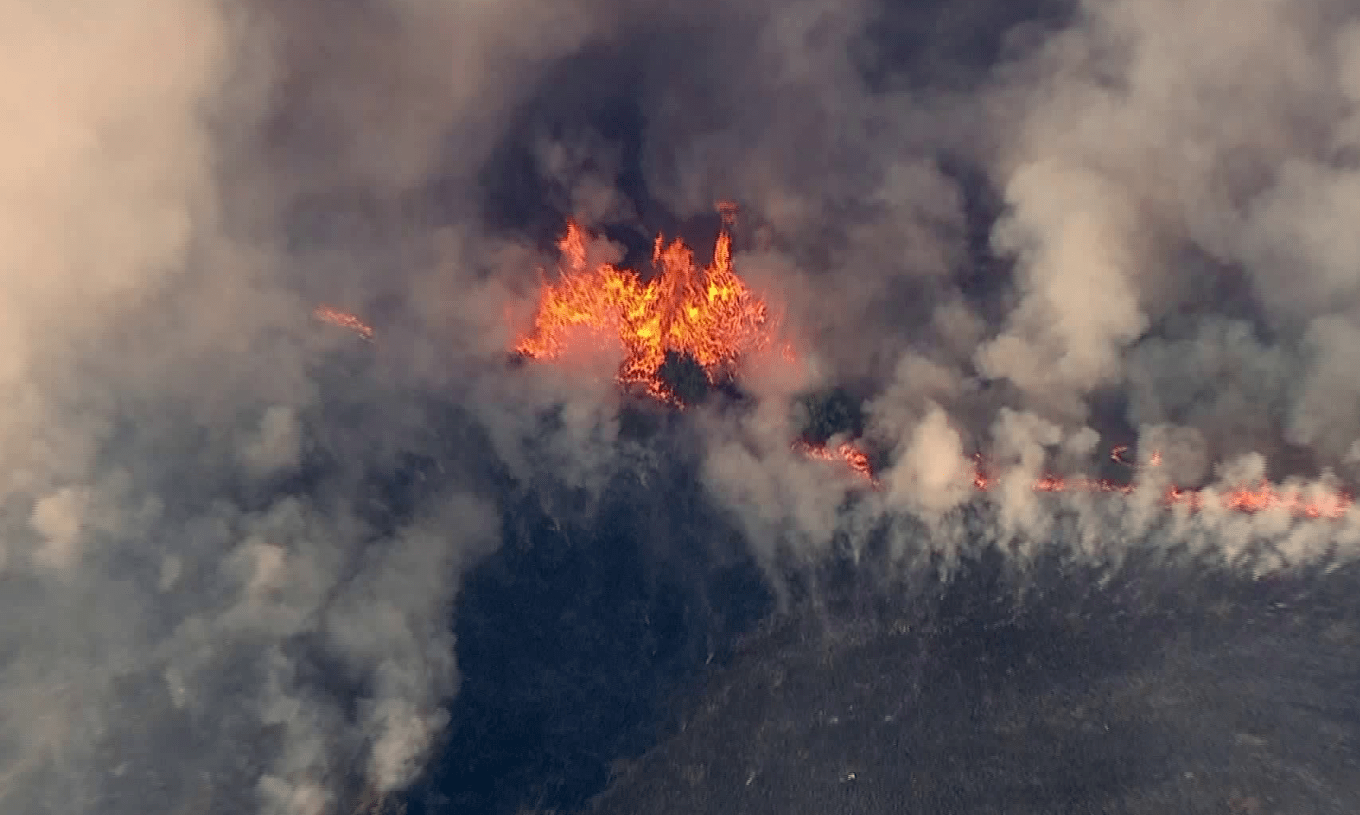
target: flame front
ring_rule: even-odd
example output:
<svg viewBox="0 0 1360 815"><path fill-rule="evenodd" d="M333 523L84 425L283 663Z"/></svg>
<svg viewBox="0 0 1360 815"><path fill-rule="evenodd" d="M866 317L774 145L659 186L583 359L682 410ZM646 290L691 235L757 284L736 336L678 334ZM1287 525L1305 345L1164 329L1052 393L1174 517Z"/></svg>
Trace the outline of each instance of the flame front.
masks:
<svg viewBox="0 0 1360 815"><path fill-rule="evenodd" d="M668 353L687 355L701 367L712 384L731 372L740 356L768 346L774 329L767 306L735 274L732 263L730 234L724 228L717 237L711 265L698 269L691 251L679 238L669 243L658 235L652 252L656 275L645 283L635 272L604 263L591 265L586 257L590 234L572 221L558 245L561 251L560 278L555 282L544 281L532 329L517 342L514 351L536 359L557 359L577 341L617 343L625 354L618 373L621 382L641 385L653 396L672 403L680 401L659 374Z"/></svg>
<svg viewBox="0 0 1360 815"><path fill-rule="evenodd" d="M1354 496L1348 492L1321 488L1310 490L1283 490L1262 479L1258 487L1237 486L1224 491L1184 489L1174 485L1165 488L1161 501L1168 506L1184 505L1192 512L1202 511L1212 506L1219 506L1230 511L1251 514L1279 509L1300 518L1337 520L1345 516L1355 503ZM863 485L879 490L882 485L872 468L868 455L852 443L845 441L832 450L826 446L797 442L793 449L814 460L840 463L858 478ZM1040 475L1030 486L1037 493L1098 493L1131 495L1137 487L1134 483L1079 476ZM991 491L998 480L987 471L979 457L975 457L976 465L971 479L973 488L979 492ZM1113 448L1110 458L1114 461L1132 466L1126 457L1127 446ZM1147 466L1158 467L1162 459L1160 451L1152 451Z"/></svg>

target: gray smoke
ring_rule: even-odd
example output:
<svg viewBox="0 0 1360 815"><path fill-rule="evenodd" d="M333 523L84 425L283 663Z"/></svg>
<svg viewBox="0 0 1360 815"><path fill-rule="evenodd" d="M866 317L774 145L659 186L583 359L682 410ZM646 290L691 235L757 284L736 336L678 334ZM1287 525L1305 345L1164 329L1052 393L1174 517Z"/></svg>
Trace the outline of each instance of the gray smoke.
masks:
<svg viewBox="0 0 1360 815"><path fill-rule="evenodd" d="M367 434L373 447L399 446L406 431L392 382L361 375L349 384L373 410L392 404L380 427L346 427L323 415L321 359L349 342L310 323L307 260L294 264L273 219L286 209L291 178L268 184L258 145L284 74L287 40L304 32L265 24L258 15L199 0L152 0L113 7L86 3L50 9L6 3L1 103L9 126L0 145L5 403L3 491L4 653L0 692L5 734L0 752L0 805L8 812L327 812L359 786L378 796L402 785L417 771L446 718L442 710L457 684L449 622L460 569L497 542L496 515L472 483L451 482L393 529L378 528L361 511L360 475L383 451L330 443L342 434ZM337 460L333 474L309 489L290 488L319 457ZM345 300L375 289L340 271L335 297ZM411 169L387 164L379 175L390 180ZM350 683L351 699L328 683ZM346 183L351 167L330 176Z"/></svg>

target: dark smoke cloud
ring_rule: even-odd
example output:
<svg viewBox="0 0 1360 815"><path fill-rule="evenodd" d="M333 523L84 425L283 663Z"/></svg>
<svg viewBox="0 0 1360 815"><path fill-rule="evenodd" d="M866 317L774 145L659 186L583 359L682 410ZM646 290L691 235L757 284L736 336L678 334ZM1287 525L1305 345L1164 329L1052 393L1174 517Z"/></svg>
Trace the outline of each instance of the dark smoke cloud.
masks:
<svg viewBox="0 0 1360 815"><path fill-rule="evenodd" d="M1116 540L1175 539L1230 558L1268 539L1283 565L1354 548L1357 524L1300 523L1279 513L1170 515L1150 500L1041 499L1026 484L1053 462L1099 459L1111 427L1168 450L1167 478L1232 484L1284 459L1350 477L1360 456L1356 335L1360 26L1346 2L1087 2L1076 5L795 2L292 2L230 6L206 0L144 0L129 6L5 7L0 188L6 525L0 801L11 812L254 811L310 815L409 783L437 739L458 680L449 625L460 573L498 541L495 491L507 480L540 492L550 517L585 517L617 472L648 478L656 451L624 432L608 357L561 368L507 366L503 354L531 303L546 240L571 213L611 231L613 258L636 252L657 228L680 231L724 197L745 206L741 273L789 306L786 324L805 352L805 375L749 370L750 411L696 410L711 494L735 514L764 562L809 558L887 527L899 561L1010 540L1021 553L1053 541L1117 561ZM884 455L883 492L847 503L852 486L790 451L798 392L847 385L865 401L868 440ZM379 485L416 452L438 449L447 469L409 507L374 510ZM985 541L959 515L977 449L1005 465ZM373 348L307 320L320 299L363 314L380 330Z"/></svg>

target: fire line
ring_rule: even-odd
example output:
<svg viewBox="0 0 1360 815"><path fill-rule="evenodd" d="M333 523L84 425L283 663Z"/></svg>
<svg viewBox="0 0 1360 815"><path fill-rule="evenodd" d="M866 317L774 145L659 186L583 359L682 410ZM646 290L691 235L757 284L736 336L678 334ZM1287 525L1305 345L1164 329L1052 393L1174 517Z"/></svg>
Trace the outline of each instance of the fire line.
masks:
<svg viewBox="0 0 1360 815"><path fill-rule="evenodd" d="M1285 491L1264 480L1255 488L1240 486L1221 492L1205 490L1189 490L1173 485L1167 487L1161 497L1166 506L1184 505L1196 513L1216 504L1230 510L1251 514L1280 508L1298 517L1313 519L1338 519L1345 516L1354 503L1354 497L1347 492L1323 491L1310 498L1299 490ZM873 471L867 454L850 442L841 443L835 449L799 442L794 444L794 449L815 460L843 463L866 486L879 490L883 485ZM1110 479L1041 475L1030 486L1037 493L1133 494L1137 486ZM987 492L996 486L997 479L987 473L979 460L972 477L972 487L979 492ZM1126 457L1127 446L1112 449L1111 460L1132 466ZM1159 466L1162 459L1160 451L1152 451L1147 466Z"/></svg>
<svg viewBox="0 0 1360 815"><path fill-rule="evenodd" d="M700 270L690 249L678 239L668 243L658 235L652 252L656 275L645 283L636 272L587 259L591 235L571 221L558 245L561 252L557 281L544 280L532 329L520 337L513 350L532 359L559 360L576 343L616 344L625 353L617 378L622 385L639 386L649 395L669 404L684 406L660 373L668 353L686 354L698 364L711 384L731 374L741 356L769 347L776 328L768 307L736 276L732 264L730 235L727 230L736 212L730 205L719 205L724 225L716 240L711 264ZM1280 508L1300 518L1337 519L1347 515L1355 499L1347 492L1326 491L1309 497L1298 491L1285 491L1264 481L1256 488L1238 487L1222 492L1166 487L1162 503L1200 511L1214 505L1247 514ZM883 488L868 454L850 441L833 447L799 441L792 448L808 458L842 465L869 489ZM1137 487L1116 480L1040 475L1031 487L1038 493L1132 494ZM375 330L356 315L322 303L312 311L315 319L352 331L367 342L375 342ZM988 492L998 483L978 457L971 483L976 492ZM1110 460L1133 468L1126 445L1111 449ZM1162 454L1154 450L1146 466L1159 466Z"/></svg>

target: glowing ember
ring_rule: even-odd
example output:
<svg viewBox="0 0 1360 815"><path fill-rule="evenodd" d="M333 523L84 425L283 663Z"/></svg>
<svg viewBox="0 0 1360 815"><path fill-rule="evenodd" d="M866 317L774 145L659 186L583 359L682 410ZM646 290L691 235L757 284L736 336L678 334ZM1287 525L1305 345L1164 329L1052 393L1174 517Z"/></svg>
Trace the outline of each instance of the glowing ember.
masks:
<svg viewBox="0 0 1360 815"><path fill-rule="evenodd" d="M374 329L355 315L324 304L316 306L313 310L314 318L351 331L357 334L365 340L370 342L374 341Z"/></svg>
<svg viewBox="0 0 1360 815"><path fill-rule="evenodd" d="M754 295L733 271L730 234L724 228L717 237L711 264L702 270L695 265L692 251L680 240L667 243L658 235L652 252L656 275L645 284L635 272L605 264L591 265L587 260L588 232L571 222L559 243L561 275L556 282L544 282L532 329L515 344L515 351L535 359L557 359L574 343L588 342L617 344L625 355L618 374L620 382L639 385L656 398L679 404L679 400L659 374L668 353L689 356L702 368L711 385L730 373L741 356L768 346L774 329L766 304ZM731 220L732 209L721 207L725 223Z"/></svg>

